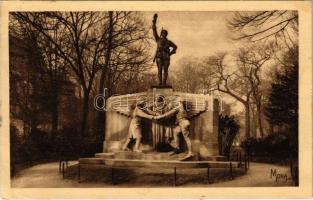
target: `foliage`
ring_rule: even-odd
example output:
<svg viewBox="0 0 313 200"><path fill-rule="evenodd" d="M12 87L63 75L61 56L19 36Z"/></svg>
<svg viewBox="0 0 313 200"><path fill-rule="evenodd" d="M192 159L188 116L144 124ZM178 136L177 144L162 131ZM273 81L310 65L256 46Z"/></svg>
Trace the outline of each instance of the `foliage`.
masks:
<svg viewBox="0 0 313 200"><path fill-rule="evenodd" d="M269 101L267 105L267 109L266 115L267 113L268 118L273 124L277 125L281 125L283 124L287 125L296 124L298 117L298 53L297 49L293 49L287 53L289 54L285 56L284 61L286 64L282 72L276 72L275 76L275 80L272 84L271 91L269 95Z"/></svg>
<svg viewBox="0 0 313 200"><path fill-rule="evenodd" d="M261 156L289 158L290 154L290 150L289 152L290 147L289 142L289 138L283 133L277 133L273 134L270 134L263 138L248 138L244 141L243 141L241 145L245 150L247 152L251 155L254 156Z"/></svg>
<svg viewBox="0 0 313 200"><path fill-rule="evenodd" d="M268 118L272 125L286 127L286 132L289 139L290 145L295 155L297 155L298 149L298 75L299 68L298 65L298 49L294 48L289 50L285 56L283 62L283 71L277 71L275 79L272 85L271 91L269 95L268 100L266 107L266 114Z"/></svg>
<svg viewBox="0 0 313 200"><path fill-rule="evenodd" d="M25 36L23 40L15 37L10 37L10 57L9 61L10 67L10 116L15 119L24 121L24 129L30 129L35 127L46 119L49 114L49 104L52 102L48 95L52 92L48 86L48 78L49 78L42 67L43 60L39 50L35 44L34 46L34 40L36 39L36 35L29 36Z"/></svg>
<svg viewBox="0 0 313 200"><path fill-rule="evenodd" d="M221 115L219 115L219 149L221 154L224 155L229 155L231 148L232 145L235 138L238 133L240 128L239 124L236 120L234 116L230 116L226 115L225 116Z"/></svg>
<svg viewBox="0 0 313 200"><path fill-rule="evenodd" d="M22 163L36 161L50 160L69 159L77 159L80 157L92 157L96 153L102 151L102 145L103 139L95 137L81 137L76 133L78 132L77 128L67 127L57 132L53 133L53 135L47 133L39 130L34 130L30 132L29 137L22 137L18 134L18 130L13 126L11 126L10 136L11 144L11 163L17 164Z"/></svg>

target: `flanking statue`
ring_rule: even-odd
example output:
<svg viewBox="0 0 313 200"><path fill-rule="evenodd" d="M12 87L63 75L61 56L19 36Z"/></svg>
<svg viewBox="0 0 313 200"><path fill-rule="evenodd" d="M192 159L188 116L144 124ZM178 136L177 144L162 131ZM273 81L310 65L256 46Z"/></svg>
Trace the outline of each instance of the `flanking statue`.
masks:
<svg viewBox="0 0 313 200"><path fill-rule="evenodd" d="M136 104L131 105L129 109L131 110L131 120L130 124L127 138L125 144L124 144L122 149L125 151L130 151L130 149L128 147L129 143L134 139L136 140L135 145L133 151L137 152L141 152L140 148L142 137L142 118L144 118L152 120L154 117L151 112L149 114L149 110L146 109L144 110L146 104L142 102L140 104L134 103Z"/></svg>
<svg viewBox="0 0 313 200"><path fill-rule="evenodd" d="M155 62L156 61L158 69L158 73L159 85L164 86L166 86L166 83L168 75L168 70L170 63L170 56L176 53L177 47L173 42L167 39L168 31L162 28L160 35L161 36L158 35L157 30L156 24L158 16L159 15L155 14L154 15L152 23L152 28L154 37L157 44L157 48L153 62Z"/></svg>
<svg viewBox="0 0 313 200"><path fill-rule="evenodd" d="M188 119L188 115L186 109L187 105L183 105L184 101L178 100L180 101L171 102L170 105L171 110L161 115L154 117L154 119L159 120L163 119L168 119L174 116L176 117L176 120L172 126L173 133L174 138L174 142L173 146L174 150L170 154L170 155L177 154L182 152L179 145L179 134L182 134L187 146L188 153L186 157L183 158L183 160L191 158L194 156L192 149L192 145L190 137L190 122Z"/></svg>

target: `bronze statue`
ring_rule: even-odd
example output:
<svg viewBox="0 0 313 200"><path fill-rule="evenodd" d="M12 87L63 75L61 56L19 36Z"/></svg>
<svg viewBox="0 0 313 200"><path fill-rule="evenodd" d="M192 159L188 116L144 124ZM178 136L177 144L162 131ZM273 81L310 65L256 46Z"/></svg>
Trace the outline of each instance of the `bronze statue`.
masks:
<svg viewBox="0 0 313 200"><path fill-rule="evenodd" d="M153 34L155 39L157 43L157 48L153 62L155 62L156 61L158 69L158 73L159 85L166 86L166 83L168 75L168 70L170 63L170 56L176 53L177 47L173 42L167 39L168 34L167 30L162 29L159 37L157 30L156 24L158 15L154 13L153 22L152 20L153 26L152 24ZM163 79L162 80L162 75L163 71L164 73Z"/></svg>
<svg viewBox="0 0 313 200"><path fill-rule="evenodd" d="M174 146L174 151L170 154L177 154L181 152L183 152L182 151L179 146L179 134L181 133L187 145L188 154L181 160L186 160L192 158L194 155L192 149L192 145L190 137L190 120L189 122L187 111L186 111L182 101L181 100L170 104L171 110L161 115L154 117L154 119L158 120L162 119L167 118L167 119L174 115L176 115L176 121L173 125L174 143L173 148Z"/></svg>
<svg viewBox="0 0 313 200"><path fill-rule="evenodd" d="M131 114L131 116L132 118L130 123L128 135L125 143L122 148L124 151L128 151L130 150L128 147L128 146L132 139L135 139L136 142L135 143L134 151L137 152L141 152L140 148L142 137L142 126L141 128L142 118L152 119L151 120L155 117L152 115L147 110L143 111L145 106L144 104L134 104L130 106Z"/></svg>
<svg viewBox="0 0 313 200"><path fill-rule="evenodd" d="M194 155L190 135L190 120L205 110L205 106L195 110L193 100L183 100L180 96L176 96L169 98L166 103L164 96L159 96L154 99L152 104L148 101L141 101L132 103L129 109L125 109L125 106L121 106L121 104L117 104L116 111L121 114L131 117L128 134L125 142L122 148L125 151L132 151L128 147L131 141L135 140L133 151L137 152L141 152L140 147L143 135L142 131L143 125L142 123L143 117L152 121L152 143L155 148L159 145L165 144L173 147L173 151L169 155L178 154L184 152L180 145L180 139L179 135L182 134L187 146L187 155L179 160L183 161L192 159Z"/></svg>

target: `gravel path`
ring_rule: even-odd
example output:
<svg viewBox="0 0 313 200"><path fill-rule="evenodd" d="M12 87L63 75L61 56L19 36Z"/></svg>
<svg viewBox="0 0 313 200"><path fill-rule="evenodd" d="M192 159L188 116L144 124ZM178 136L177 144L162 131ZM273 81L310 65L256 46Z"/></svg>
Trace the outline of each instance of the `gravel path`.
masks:
<svg viewBox="0 0 313 200"><path fill-rule="evenodd" d="M43 188L85 187L169 187L173 186L173 169L145 169L140 168L134 169L114 169L114 178L115 184L113 185L111 181L111 169L96 167L90 167L82 169L81 181L79 184L77 180L77 161L71 161L70 160L65 179L62 179L62 174L58 174L58 163L56 162L36 165L32 167L23 170L16 175L11 181L12 187L22 187L30 188L34 187ZM234 170L234 180L229 180L229 171L226 169L211 169L210 174L210 184L207 183L207 173L206 169L177 169L177 186L182 187L226 187L265 186L291 186L293 185L288 167L279 165L255 163L250 163L250 168L246 174L245 174L243 170ZM276 169L276 177L271 177L271 170L274 174Z"/></svg>

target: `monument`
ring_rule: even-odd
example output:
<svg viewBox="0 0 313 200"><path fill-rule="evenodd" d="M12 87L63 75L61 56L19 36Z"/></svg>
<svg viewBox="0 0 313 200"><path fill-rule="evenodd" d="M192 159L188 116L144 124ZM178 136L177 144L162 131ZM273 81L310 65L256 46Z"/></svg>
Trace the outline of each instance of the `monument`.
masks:
<svg viewBox="0 0 313 200"><path fill-rule="evenodd" d="M157 14L155 14L152 23L153 34L157 43L157 48L154 60L155 60L158 68L159 85L153 86L145 92L108 97L106 104L105 139L103 143L103 152L95 154L94 158L80 158L78 168L78 178L80 181L80 172L83 166L100 165L111 169L111 175L112 183L114 183L114 168L154 168L156 173L161 168L173 169L174 175L174 185L176 185L176 168L206 168L208 183L211 168L220 168L229 169L230 177L232 178L233 169L242 167L241 160L236 162L229 160L225 157L220 155L218 134L219 112L219 100L212 94L197 94L177 92L174 88L166 84L170 62L170 56L176 52L177 47L174 43L167 39L167 31L162 29L160 37L156 28Z"/></svg>
<svg viewBox="0 0 313 200"><path fill-rule="evenodd" d="M144 167L165 168L173 168L176 178L176 168L207 168L209 173L209 168L215 167L230 168L230 172L235 165L219 154L218 135L219 101L213 94L197 94L177 92L173 87L166 84L171 55L176 53L177 47L174 43L167 39L168 32L162 28L160 36L158 35L156 25L158 15L154 14L152 22L152 28L154 37L157 43L157 47L154 59L156 63L158 70L159 85L153 86L145 92L108 97L106 104L105 139L103 143L103 152L95 154L95 158L79 158L79 170L81 166L97 164L112 168Z"/></svg>
<svg viewBox="0 0 313 200"><path fill-rule="evenodd" d="M154 154L165 155L166 159L191 160L198 160L215 159L219 157L218 144L218 117L219 101L211 94L196 94L175 92L171 86L166 85L168 74L168 70L170 63L170 56L176 53L177 47L173 42L167 39L168 34L167 30L162 29L159 36L156 25L158 15L154 14L152 22L152 28L157 47L154 59L157 63L159 84L158 86L152 86L150 90L140 93L116 96L108 98L106 105L106 123L104 147L103 148L104 153L114 153L123 154L122 152L130 157L142 158L148 155Z"/></svg>

